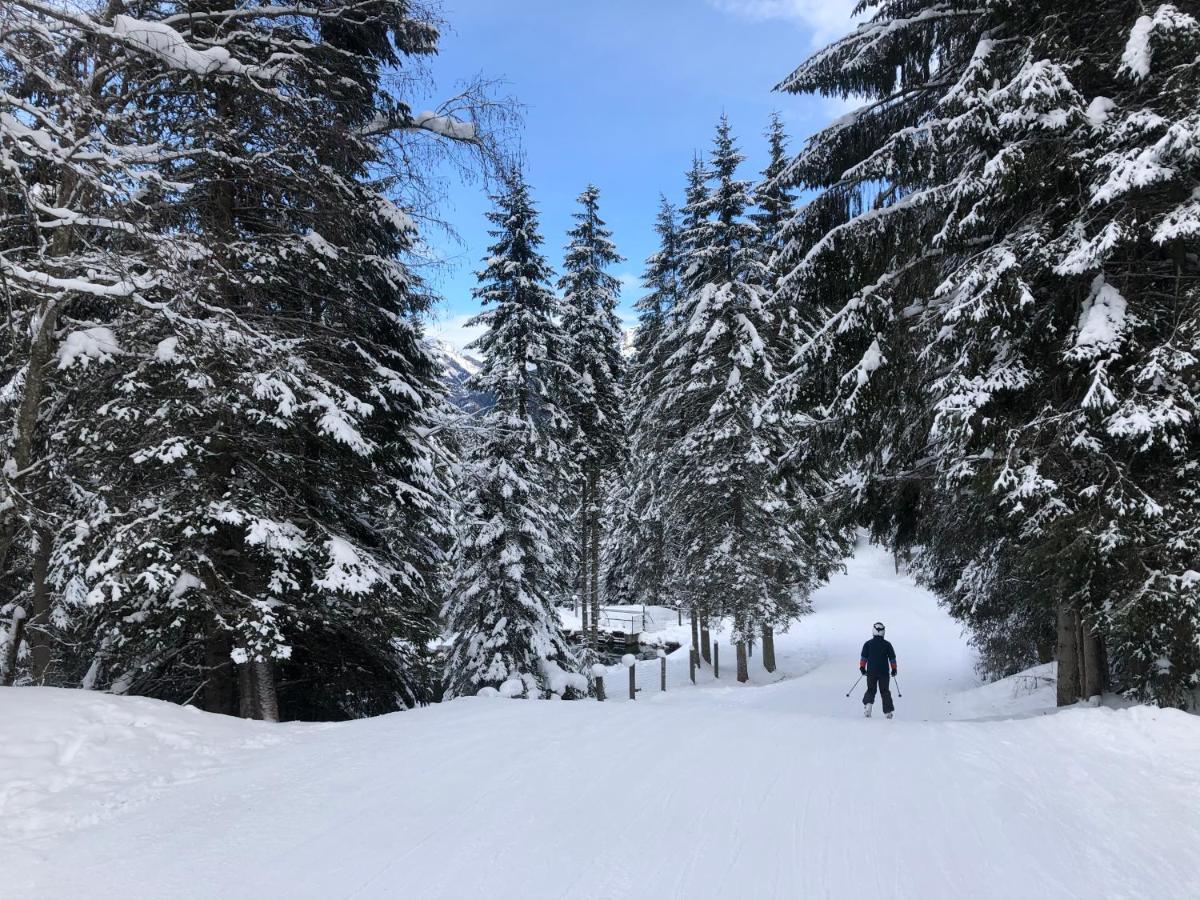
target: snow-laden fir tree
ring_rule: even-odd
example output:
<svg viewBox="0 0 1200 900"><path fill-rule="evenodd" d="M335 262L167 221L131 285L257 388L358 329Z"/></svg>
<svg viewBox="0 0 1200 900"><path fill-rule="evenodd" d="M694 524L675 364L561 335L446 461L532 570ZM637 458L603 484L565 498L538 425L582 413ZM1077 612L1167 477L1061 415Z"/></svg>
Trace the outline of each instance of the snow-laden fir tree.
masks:
<svg viewBox="0 0 1200 900"><path fill-rule="evenodd" d="M48 563L54 525L51 513L62 499L43 446L49 412L63 408L65 400L53 377L60 360L60 320L70 306L127 308L170 278L173 239L157 240L134 224L148 213L138 196L157 176L146 149L133 138L146 114L138 96L146 85L114 65L104 80L91 74L98 66L94 24L85 15L76 26L64 10L17 3L6 6L0 29L0 272L8 311L3 344L4 387L0 397L5 409L3 498L0 502L0 567L9 632L0 662L6 684L18 677L18 661L26 675L41 683L52 675L52 632L62 613L49 586ZM107 359L113 344L111 331L83 329L69 347L70 358ZM120 255L108 250L119 242Z"/></svg>
<svg viewBox="0 0 1200 900"><path fill-rule="evenodd" d="M116 176L125 221L99 226L90 210L101 190L77 187L62 201L62 231L107 260L136 291L99 291L81 277L57 285L59 351L52 367L29 358L68 398L50 409L39 438L61 499L44 576L71 630L62 681L200 702L209 710L265 717L344 717L408 706L429 695L427 645L436 633L444 492L432 461L439 454L427 427L440 390L417 324L429 298L403 260L416 238L413 222L391 199L419 188L420 173L398 164L421 136L475 143L471 125L452 116L416 115L384 90L384 74L436 48L437 28L401 1L370 6L250 10L211 3L202 13L167 3L147 8L138 20L108 8L81 11L18 3L29 18L53 21L54 29L29 29L50 45L99 50L104 91L89 85L96 98L122 97L134 114L76 118L56 131L57 101L28 94L28 83L61 84L25 71L8 97L27 97L4 137L42 147L79 128L124 166ZM129 252L143 234L172 278L160 277ZM33 197L57 170L29 165ZM4 260L6 272L28 271L27 248ZM9 395L16 409L31 401L24 376ZM33 528L35 557L46 545Z"/></svg>
<svg viewBox="0 0 1200 900"><path fill-rule="evenodd" d="M599 190L590 184L578 198L580 209L572 215L576 224L569 230L560 288L562 296L563 328L569 341L571 372L579 377L575 395L569 405L575 428L571 453L579 473L576 497L579 548L577 558L579 604L590 608L590 643L594 649L597 641L600 600L600 548L609 531L604 498L606 479L625 458L623 333L616 313L620 284L608 269L622 260L599 213Z"/></svg>
<svg viewBox="0 0 1200 900"><path fill-rule="evenodd" d="M605 551L606 595L609 602L661 604L665 601L665 583L668 564L661 517L661 462L673 439L657 416L661 411L656 407L669 348L667 336L679 300L682 259L682 245L677 209L663 196L654 227L659 242L658 249L647 259L642 282L646 292L635 304L638 316L628 377L626 426L629 454L625 470L610 499L615 522Z"/></svg>
<svg viewBox="0 0 1200 900"><path fill-rule="evenodd" d="M772 113L766 134L768 145L768 162L754 191L755 210L750 215L750 219L757 227L760 246L773 278L777 278L782 264L777 257L782 245L784 227L794 214L795 197L794 192L783 175L789 161L787 153L787 137L783 122L778 113Z"/></svg>
<svg viewBox="0 0 1200 900"><path fill-rule="evenodd" d="M787 135L779 113L772 113L766 133L768 152L768 162L754 191L755 210L750 214L751 221L756 225L761 252L769 273L768 287L771 293L771 304L779 303L779 308L771 307L777 324L774 334L782 358L787 359L794 353L797 323L793 320L791 310L777 290L780 279L785 270L783 253L784 228L795 214L795 195L787 179L783 176L790 160L787 153Z"/></svg>
<svg viewBox="0 0 1200 900"><path fill-rule="evenodd" d="M921 547L918 570L977 632L988 665L1005 670L1033 662L1055 645L1060 704L1095 696L1109 684L1165 703L1186 704L1200 677L1200 582L1196 479L1200 422L1197 393L1200 262L1190 248L1200 230L1197 65L1200 31L1196 10L1179 5L1124 2L1015 4L998 0L966 6L904 1L862 4L873 16L852 34L813 56L781 84L785 91L866 97L866 105L812 138L788 169L788 182L820 193L788 226L784 290L810 326L782 396L820 425L814 444L855 463L841 483L851 509L894 545Z"/></svg>
<svg viewBox="0 0 1200 900"><path fill-rule="evenodd" d="M684 584L705 613L731 616L738 653L738 680L747 679L747 644L763 630L783 623L797 613L798 605L777 571L796 551L784 507L772 475L771 443L758 417L774 380L777 361L769 339L772 323L768 307L767 271L760 254L757 229L745 216L751 201L749 184L734 177L741 160L726 119L721 118L709 164L711 188L706 192L691 191L697 202L689 204L685 290L672 325L671 349L657 406L679 438L669 450L664 473L664 514L668 543L677 555L676 584Z"/></svg>
<svg viewBox="0 0 1200 900"><path fill-rule="evenodd" d="M567 434L570 411L562 406L561 387L568 379L568 363L562 355L568 343L561 328L561 304L550 286L553 273L542 254L537 212L519 170L510 174L489 215L494 240L474 294L487 309L472 321L488 329L474 345L484 361L472 387L493 397L493 405L475 421L480 431L464 464L462 505L454 552L455 569L443 615L452 638L446 678L448 698L499 689L507 695L540 697L586 692L587 680L574 672L577 663L564 637L554 603L569 596L570 522L554 489L564 483L563 469L571 459L562 435Z"/></svg>

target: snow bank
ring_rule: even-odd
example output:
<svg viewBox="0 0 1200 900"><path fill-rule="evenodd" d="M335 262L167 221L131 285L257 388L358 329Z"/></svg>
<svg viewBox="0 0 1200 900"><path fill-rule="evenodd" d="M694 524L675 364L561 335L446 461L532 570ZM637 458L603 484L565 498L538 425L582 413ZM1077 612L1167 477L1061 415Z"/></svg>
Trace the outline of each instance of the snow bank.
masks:
<svg viewBox="0 0 1200 900"><path fill-rule="evenodd" d="M763 673L757 652L750 660L751 686L701 670L696 688L687 681L686 651L668 656L669 690L645 690L634 703L611 691L608 702L540 703L457 702L346 724L271 726L204 714L153 701L37 688L0 689L0 798L1 894L14 897L173 898L485 897L569 900L604 898L829 897L990 898L1181 896L1200 869L1200 718L1167 709L1052 708L1052 670L1042 667L992 685L980 685L959 629L928 594L895 572L891 555L863 546L849 568L814 596L815 613L775 639L779 672ZM901 664L896 720L862 718L859 694L845 696L857 673L858 652L874 620L884 620ZM597 836L597 814L620 822ZM613 811L615 796L643 798Z"/></svg>
<svg viewBox="0 0 1200 900"><path fill-rule="evenodd" d="M637 703L456 703L339 726L269 726L192 712L152 701L32 688L0 690L7 739L0 747L0 840L5 848L3 892L12 897L389 897L456 898L823 897L1176 897L1200 866L1200 719L1172 711L1087 709L1009 721L948 723L826 718L710 704L724 693L776 694L778 688L695 690L645 694ZM615 792L661 800L622 807L620 827L606 829L596 851L595 811L611 809ZM869 840L868 819L887 823L885 840ZM714 765L735 761L737 777L714 777ZM564 808L594 811L587 815L560 815Z"/></svg>
<svg viewBox="0 0 1200 900"><path fill-rule="evenodd" d="M0 806L5 812L0 830L0 844L40 837L61 840L66 833L96 825L153 803L165 789L213 777L248 754L278 746L302 731L294 725L276 729L260 723L204 714L195 709L141 698L117 697L79 690L0 688L0 720L5 722L5 738L0 743Z"/></svg>

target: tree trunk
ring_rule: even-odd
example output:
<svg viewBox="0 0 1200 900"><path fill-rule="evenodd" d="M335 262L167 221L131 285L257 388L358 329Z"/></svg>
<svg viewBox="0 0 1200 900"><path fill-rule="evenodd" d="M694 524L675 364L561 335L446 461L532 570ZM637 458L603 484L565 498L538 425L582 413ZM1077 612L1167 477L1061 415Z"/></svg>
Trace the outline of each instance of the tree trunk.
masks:
<svg viewBox="0 0 1200 900"><path fill-rule="evenodd" d="M736 657L737 677L738 683L744 683L749 680L748 669L748 660L746 644L745 640L739 640L736 644Z"/></svg>
<svg viewBox="0 0 1200 900"><path fill-rule="evenodd" d="M588 557L590 561L590 588L592 611L592 647L598 649L599 639L598 635L600 614L599 570L600 563L599 540L599 522L600 508L596 501L598 493L598 472L592 472L590 479L589 488L590 510L588 523L590 546Z"/></svg>
<svg viewBox="0 0 1200 900"><path fill-rule="evenodd" d="M260 719L271 722L279 722L280 718L273 665L271 659L262 659L251 663L254 675L254 684Z"/></svg>
<svg viewBox="0 0 1200 900"><path fill-rule="evenodd" d="M26 613L23 607L18 606L13 610L12 619L7 642L4 647L4 658L0 662L0 684L7 687L12 686L16 678L20 643L23 638Z"/></svg>
<svg viewBox="0 0 1200 900"><path fill-rule="evenodd" d="M231 658L232 646L232 638L228 631L221 629L214 624L210 624L205 642L205 660L207 675L201 702L202 708L207 712L232 716L237 714L239 696L236 671Z"/></svg>
<svg viewBox="0 0 1200 900"><path fill-rule="evenodd" d="M31 676L34 683L40 685L44 684L52 660L50 587L48 581L48 574L51 549L51 538L49 530L41 527L36 530L36 543L32 563L32 614L28 623L31 665Z"/></svg>
<svg viewBox="0 0 1200 900"><path fill-rule="evenodd" d="M1086 700L1101 697L1106 686L1107 679L1103 664L1103 654L1100 637L1094 626L1094 617L1080 614L1081 680L1081 697Z"/></svg>
<svg viewBox="0 0 1200 900"><path fill-rule="evenodd" d="M1059 603L1057 610L1057 706L1069 706L1079 701L1081 692L1080 665L1077 640L1078 618L1075 609L1064 601Z"/></svg>
<svg viewBox="0 0 1200 900"><path fill-rule="evenodd" d="M239 717L247 719L260 719L261 715L258 705L258 698L251 663L237 665L238 696L239 702Z"/></svg>
<svg viewBox="0 0 1200 900"><path fill-rule="evenodd" d="M578 514L578 542L577 604L576 609L581 617L581 635L585 641L589 640L588 610L589 596L588 591L589 549L588 522L588 496L587 483L585 479L582 489Z"/></svg>
<svg viewBox="0 0 1200 900"><path fill-rule="evenodd" d="M700 617L700 646L702 658L711 665L712 661L711 634L710 636L707 614Z"/></svg>
<svg viewBox="0 0 1200 900"><path fill-rule="evenodd" d="M700 645L698 621L697 611L693 604L690 611L691 634L692 644L691 648L697 662L700 657L699 649Z"/></svg>
<svg viewBox="0 0 1200 900"><path fill-rule="evenodd" d="M762 628L762 663L765 670L769 673L773 673L776 669L776 664L772 629L770 625L764 624Z"/></svg>

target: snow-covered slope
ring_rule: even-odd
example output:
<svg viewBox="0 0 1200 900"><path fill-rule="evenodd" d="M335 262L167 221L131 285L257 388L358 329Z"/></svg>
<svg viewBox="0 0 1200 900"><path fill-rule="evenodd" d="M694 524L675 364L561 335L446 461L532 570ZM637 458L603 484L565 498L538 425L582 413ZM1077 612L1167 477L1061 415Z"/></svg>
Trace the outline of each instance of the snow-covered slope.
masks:
<svg viewBox="0 0 1200 900"><path fill-rule="evenodd" d="M0 689L0 846L0 897L60 897L781 898L1085 898L1189 895L1200 858L1200 719L1170 710L1082 708L1053 713L1044 669L1023 680L979 686L969 650L927 594L892 574L890 557L866 548L816 599L816 613L779 640L780 671L769 677L753 661L754 685L729 681L733 656L724 644L725 678L688 685L682 652L669 661L671 688L658 693L656 661L638 665L643 690L637 702L620 701L624 672L613 672L608 704L467 699L408 713L348 724L271 726L216 717L151 701L40 689ZM858 687L847 700L860 646L873 620L884 619L901 663L897 720L862 719Z"/></svg>

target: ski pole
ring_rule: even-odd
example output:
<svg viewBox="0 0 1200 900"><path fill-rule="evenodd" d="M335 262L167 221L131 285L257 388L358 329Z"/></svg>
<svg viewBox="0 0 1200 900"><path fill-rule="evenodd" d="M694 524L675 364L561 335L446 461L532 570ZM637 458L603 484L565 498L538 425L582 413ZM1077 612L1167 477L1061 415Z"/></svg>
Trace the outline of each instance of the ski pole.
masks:
<svg viewBox="0 0 1200 900"><path fill-rule="evenodd" d="M892 675L892 681L896 684L897 694L899 698L903 697L902 693L900 690L897 676Z"/></svg>
<svg viewBox="0 0 1200 900"><path fill-rule="evenodd" d="M859 679L854 683L849 691L844 695L848 698L857 686L859 682L861 682L863 675L860 674Z"/></svg>

